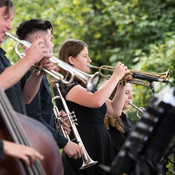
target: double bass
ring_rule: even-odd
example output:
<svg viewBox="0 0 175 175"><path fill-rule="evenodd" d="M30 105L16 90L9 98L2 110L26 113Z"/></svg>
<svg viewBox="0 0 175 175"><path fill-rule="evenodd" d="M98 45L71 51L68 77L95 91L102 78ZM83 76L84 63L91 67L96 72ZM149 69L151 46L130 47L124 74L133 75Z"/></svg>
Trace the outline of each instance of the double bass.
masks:
<svg viewBox="0 0 175 175"><path fill-rule="evenodd" d="M62 175L62 163L60 158L60 154L55 141L52 135L48 129L44 125L37 121L31 118L21 114L15 112L12 107L5 93L4 93L0 87L0 138L4 140L8 140L16 143L21 144L32 147L42 154L45 159L41 160L36 159L35 162L28 166L21 160L11 157L7 155L4 155L2 160L0 160L0 175Z"/></svg>

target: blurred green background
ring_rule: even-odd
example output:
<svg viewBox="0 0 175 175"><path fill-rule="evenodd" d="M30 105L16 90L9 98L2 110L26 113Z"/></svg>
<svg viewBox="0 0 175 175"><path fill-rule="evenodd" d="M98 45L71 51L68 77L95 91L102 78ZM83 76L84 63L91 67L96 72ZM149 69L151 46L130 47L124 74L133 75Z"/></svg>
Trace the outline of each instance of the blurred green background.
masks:
<svg viewBox="0 0 175 175"><path fill-rule="evenodd" d="M71 38L80 39L86 42L89 47L89 55L93 61L92 64L97 66L104 65L108 65L115 66L118 61L120 61L129 67L129 69L160 73L166 72L169 68L171 72L170 80L175 86L175 81L174 77L175 71L175 0L63 0L51 0L47 1L37 0L13 0L15 7L15 17L13 21L13 28L11 34L15 35L16 28L22 21L33 18L47 19L50 20L54 27L53 38L55 56L57 56L59 46L67 39ZM152 94L151 90L147 87L137 85L133 85L133 103L140 107L140 106L145 107ZM14 50L15 42L8 38L2 46L7 51L7 55L11 60L13 64L19 59ZM135 123L138 119L135 114L136 110L130 107L128 114ZM159 92L166 85L162 83L154 82L155 92Z"/></svg>

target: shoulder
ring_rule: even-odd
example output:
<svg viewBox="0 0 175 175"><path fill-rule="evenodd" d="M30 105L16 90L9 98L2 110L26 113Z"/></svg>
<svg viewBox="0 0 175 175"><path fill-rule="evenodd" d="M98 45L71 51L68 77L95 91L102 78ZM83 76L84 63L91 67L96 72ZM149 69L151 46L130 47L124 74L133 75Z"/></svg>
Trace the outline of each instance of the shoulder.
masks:
<svg viewBox="0 0 175 175"><path fill-rule="evenodd" d="M70 90L77 85L79 85L79 83L75 81L71 82L73 83L67 84L66 84L60 81L56 82L59 83L56 85L58 85L58 89L57 87L55 85L53 89L54 89L54 92L57 96L58 92L58 90L59 87L60 93L61 91L63 97L65 97Z"/></svg>

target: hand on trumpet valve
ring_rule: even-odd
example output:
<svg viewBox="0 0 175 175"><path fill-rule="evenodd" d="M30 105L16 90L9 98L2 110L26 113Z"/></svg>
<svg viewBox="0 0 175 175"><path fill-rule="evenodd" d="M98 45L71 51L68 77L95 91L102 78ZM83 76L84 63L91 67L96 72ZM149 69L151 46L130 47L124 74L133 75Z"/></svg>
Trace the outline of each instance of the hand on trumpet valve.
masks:
<svg viewBox="0 0 175 175"><path fill-rule="evenodd" d="M62 126L68 135L69 135L71 131L70 126L71 128L70 122L67 117L66 113L62 110L60 112L61 119L62 117L61 123L62 121Z"/></svg>
<svg viewBox="0 0 175 175"><path fill-rule="evenodd" d="M40 61L40 65L38 65L50 71L54 70L56 72L60 71L59 70L58 66L57 66L52 62L48 59L46 58L44 58Z"/></svg>
<svg viewBox="0 0 175 175"><path fill-rule="evenodd" d="M120 62L118 62L115 68L115 69L114 73L118 76L119 76L121 81L122 78L128 79L132 78L129 76L129 71L127 67L128 66L126 66Z"/></svg>
<svg viewBox="0 0 175 175"><path fill-rule="evenodd" d="M129 80L133 80L132 74L131 76L129 73L126 73L123 78L125 81Z"/></svg>
<svg viewBox="0 0 175 175"><path fill-rule="evenodd" d="M33 64L38 63L41 59L45 58L49 58L53 56L53 53L50 53L50 51L45 46L43 38L41 36L37 36L34 40L33 44L28 48L27 46L23 48L27 51L25 51L26 55L24 58L24 59L28 59L30 63L31 61L32 63Z"/></svg>

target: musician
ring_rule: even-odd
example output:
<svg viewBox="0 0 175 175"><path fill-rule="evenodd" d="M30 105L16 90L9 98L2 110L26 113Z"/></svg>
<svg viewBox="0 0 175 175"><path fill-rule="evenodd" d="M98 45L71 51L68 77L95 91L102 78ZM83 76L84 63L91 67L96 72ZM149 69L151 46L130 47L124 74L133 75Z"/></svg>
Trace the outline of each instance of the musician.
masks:
<svg viewBox="0 0 175 175"><path fill-rule="evenodd" d="M119 62L116 66L114 73L111 77L100 90L96 91L94 88L92 92L87 92L86 90L78 80L74 80L70 85L63 84L62 82L59 82L61 92L63 96L66 100L68 107L70 111L74 111L77 118L77 128L79 132L81 138L89 155L93 160L97 161L101 164L110 165L110 164L114 157L111 141L109 134L106 129L104 125L104 117L106 113L113 115L115 115L115 106L120 102L114 97L113 101L108 100L110 95L114 89L116 85L123 77L127 78L129 77L125 75L129 72L126 66ZM89 64L92 62L88 54L88 47L86 43L80 40L71 39L64 42L60 48L58 55L58 58L78 69L86 73L90 72ZM83 170L79 170L82 164L82 159L74 160L70 158L63 152L62 156L64 167L65 172L63 173L66 175L76 175L80 174L93 175L98 175L96 174L104 175L108 174L99 168L97 164L93 166ZM60 110L61 108L61 101L59 99L55 102ZM55 95L59 94L55 88Z"/></svg>
<svg viewBox="0 0 175 175"><path fill-rule="evenodd" d="M41 36L37 36L34 41L31 47L27 51L26 56L15 64L11 65L9 61L5 55L7 53L0 47L0 85L3 90L7 90L5 92L9 99L15 111L24 114L26 113L23 97L24 96L27 100L32 99L36 92L40 81L41 77L39 77L34 74L31 75L29 80L26 84L24 89L24 93L22 92L20 83L19 81L30 68L34 64L38 62L43 58L50 58L52 55L47 49L44 44L44 40ZM23 159L29 166L29 160L31 157L32 163L35 158L43 159L43 156L37 152L32 148L3 140L0 140L0 155L3 160L3 153L14 157ZM12 21L14 17L14 6L12 0L1 0L0 3L0 46L4 41L5 37L5 33L12 29ZM27 95L30 93L30 96Z"/></svg>
<svg viewBox="0 0 175 175"><path fill-rule="evenodd" d="M5 56L6 52L1 48L0 49L0 74L1 74L0 78L1 86L3 90L7 90L5 92L11 103L15 111L20 112L18 113L26 114L26 111L24 103L23 97L27 100L31 100L35 95L39 87L42 77L36 75L36 74L32 73L30 77L26 83L24 88L22 92L21 87L21 86L19 81L30 68L32 65L38 62L43 58L49 58L53 55L48 50L44 44L44 42L43 38L39 35L37 35L34 40L33 44L32 45L28 50L26 54L23 59L19 60L17 63L12 66L9 61ZM14 17L14 9L13 2L10 0L1 0L0 3L0 46L3 42L5 37L5 32L7 32L12 29L12 24L11 24Z"/></svg>
<svg viewBox="0 0 175 175"><path fill-rule="evenodd" d="M33 148L18 144L8 141L2 140L0 138L0 160L3 160L3 154L4 154L17 158L22 159L28 166L29 164L34 162L36 157L40 159L41 160L45 159L44 158L42 155L35 150Z"/></svg>
<svg viewBox="0 0 175 175"><path fill-rule="evenodd" d="M119 84L117 87L117 90L118 98L122 100L120 100L122 106L117 108L118 113L115 117L110 115L106 115L104 121L106 127L109 132L111 137L115 155L117 155L117 154L119 151L126 138L127 137L134 126L133 122L129 119L123 111L127 110L129 106L129 102L131 102L133 96L132 95L132 89L131 84L127 83L126 84L125 86ZM114 94L112 94L111 97L112 98Z"/></svg>
<svg viewBox="0 0 175 175"><path fill-rule="evenodd" d="M28 104L26 104L27 115L43 123L52 133L59 147L59 148L63 148L64 151L71 157L75 159L80 158L82 154L82 150L81 149L78 145L64 137L62 134L58 133L55 126L52 99L51 91L50 90L48 81L45 75L43 76L43 72L41 76L42 76L41 84L37 93L34 99ZM53 46L54 46L52 42L53 35L52 34L53 28L51 24L48 20L43 21L39 19L32 19L24 21L17 28L16 34L18 35L19 39L28 41L28 42L32 43L34 42L34 38L38 35L42 35L48 47L50 52L53 52ZM22 87L25 84L31 74L30 70L23 78L21 81ZM70 131L69 127L66 122L64 124L67 129L67 132L70 133ZM47 62L43 63L46 64L51 64L53 63ZM25 52L25 47L24 50Z"/></svg>

